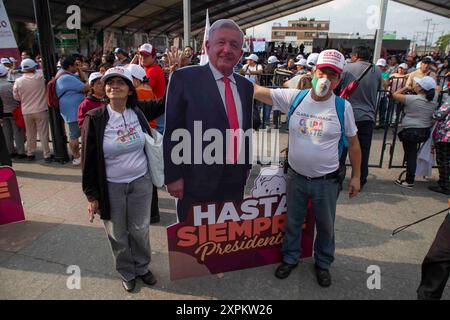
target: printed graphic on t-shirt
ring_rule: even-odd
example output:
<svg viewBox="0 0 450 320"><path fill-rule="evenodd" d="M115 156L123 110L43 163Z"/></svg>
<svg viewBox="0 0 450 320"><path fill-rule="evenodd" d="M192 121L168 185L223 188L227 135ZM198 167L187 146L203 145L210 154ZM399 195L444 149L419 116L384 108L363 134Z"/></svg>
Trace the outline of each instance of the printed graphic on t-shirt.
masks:
<svg viewBox="0 0 450 320"><path fill-rule="evenodd" d="M326 123L333 120L329 117L318 115L313 115L305 113L300 113L299 116L300 117L299 124L298 132L302 135L315 138L319 138L322 137L325 127Z"/></svg>
<svg viewBox="0 0 450 320"><path fill-rule="evenodd" d="M116 143L118 147L124 149L130 146L140 142L140 136L135 127L130 127L130 128L123 130L118 130L117 133Z"/></svg>
<svg viewBox="0 0 450 320"><path fill-rule="evenodd" d="M118 149L122 150L126 149L130 149L137 145L141 145L141 136L138 131L136 127L140 125L137 119L131 123L126 125L122 124L114 126L110 126L109 129L116 132L116 136L114 139L115 144Z"/></svg>

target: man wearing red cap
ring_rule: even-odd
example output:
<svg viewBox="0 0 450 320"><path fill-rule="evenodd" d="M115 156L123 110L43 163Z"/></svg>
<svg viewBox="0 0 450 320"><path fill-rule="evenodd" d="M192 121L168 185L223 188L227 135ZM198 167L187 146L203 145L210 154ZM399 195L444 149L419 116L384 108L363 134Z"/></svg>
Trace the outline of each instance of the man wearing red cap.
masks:
<svg viewBox="0 0 450 320"><path fill-rule="evenodd" d="M155 96L158 100L164 96L166 88L166 84L162 68L158 65L156 57L156 48L150 44L146 43L139 48L139 64L144 68L146 72L146 76L149 80L149 84L152 89Z"/></svg>
<svg viewBox="0 0 450 320"><path fill-rule="evenodd" d="M349 184L348 193L350 198L355 197L360 190L360 168L361 154L353 112L350 103L334 95L333 90L338 86L345 60L343 55L335 50L325 50L319 55L312 83L312 90L284 89L269 89L255 85L255 98L269 105L273 105L274 109L288 114L289 132L289 141L287 191L287 217L282 251L283 261L276 271L275 276L281 279L287 278L293 269L297 266L301 252L301 227L304 222L309 198L311 198L317 226L317 234L314 246L315 269L318 283L323 287L331 286L331 277L328 270L334 259L335 246L334 225L339 187L346 172L341 169L345 168L340 161L341 154L345 154L343 147L347 145L352 166L352 176Z"/></svg>

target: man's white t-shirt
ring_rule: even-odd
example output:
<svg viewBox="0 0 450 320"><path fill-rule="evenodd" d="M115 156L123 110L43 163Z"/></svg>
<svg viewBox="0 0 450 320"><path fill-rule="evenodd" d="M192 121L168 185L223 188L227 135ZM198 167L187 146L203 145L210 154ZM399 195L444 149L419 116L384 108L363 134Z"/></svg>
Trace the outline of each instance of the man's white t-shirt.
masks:
<svg viewBox="0 0 450 320"><path fill-rule="evenodd" d="M293 170L302 175L313 178L323 176L335 172L339 167L339 142L341 135L341 127L336 110L334 93L328 100L319 102L313 100L309 92L292 115L289 124L289 149L288 158L289 164ZM300 90L294 89L271 89L270 91L273 102L273 108L287 114L291 106ZM355 122L352 108L350 103L346 100L344 117L345 119L345 133L347 137L354 137L357 133L357 128Z"/></svg>
<svg viewBox="0 0 450 320"><path fill-rule="evenodd" d="M250 75L250 71L252 72L259 71L263 71L263 69L262 65L258 64L257 64L254 66L250 66L249 64L245 64L243 67L243 69L246 73L245 74L245 78L249 79L252 83L256 83L258 78L258 75Z"/></svg>
<svg viewBox="0 0 450 320"><path fill-rule="evenodd" d="M103 146L106 168L107 181L115 183L129 183L146 174L148 170L147 158L144 151L145 137L137 116L135 112L127 107L123 113L115 112L109 104L107 108L109 115L109 119L105 129Z"/></svg>

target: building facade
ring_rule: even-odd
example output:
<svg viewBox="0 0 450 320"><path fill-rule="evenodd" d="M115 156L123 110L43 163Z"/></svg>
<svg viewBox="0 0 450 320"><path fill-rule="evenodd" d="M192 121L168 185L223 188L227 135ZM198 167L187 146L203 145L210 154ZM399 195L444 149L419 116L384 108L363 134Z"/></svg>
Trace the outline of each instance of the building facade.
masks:
<svg viewBox="0 0 450 320"><path fill-rule="evenodd" d="M302 19L288 21L288 26L281 26L281 24L274 24L272 27L272 41L277 45L285 44L288 45L290 44L295 47L299 47L303 44L305 46L304 51L305 53L312 52L313 46L313 40L316 38L326 37L329 31L330 21L328 20L320 20L301 18Z"/></svg>

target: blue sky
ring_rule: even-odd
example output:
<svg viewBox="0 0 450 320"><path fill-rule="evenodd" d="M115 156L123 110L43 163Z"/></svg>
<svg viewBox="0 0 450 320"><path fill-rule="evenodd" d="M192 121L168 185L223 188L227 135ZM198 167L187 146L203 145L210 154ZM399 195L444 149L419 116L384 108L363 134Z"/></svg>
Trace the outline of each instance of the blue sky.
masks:
<svg viewBox="0 0 450 320"><path fill-rule="evenodd" d="M247 30L247 35L255 35L255 37L261 37L270 38L271 28L274 22L279 22L286 26L288 20L294 20L303 17L330 20L330 32L347 33L374 34L376 30L370 30L367 25L367 21L370 15L367 11L370 6L379 5L380 0L336 0L329 3L266 23ZM442 33L450 33L450 19L436 15L391 1L389 1L385 29L387 31L397 31L397 38L405 37L411 40L416 32L423 32L419 37L419 45L423 45L427 28L427 23L424 19L432 19L432 23L437 24L435 27L434 38L435 42ZM430 34L434 27L430 23Z"/></svg>

